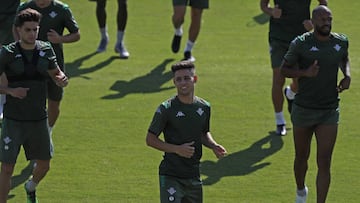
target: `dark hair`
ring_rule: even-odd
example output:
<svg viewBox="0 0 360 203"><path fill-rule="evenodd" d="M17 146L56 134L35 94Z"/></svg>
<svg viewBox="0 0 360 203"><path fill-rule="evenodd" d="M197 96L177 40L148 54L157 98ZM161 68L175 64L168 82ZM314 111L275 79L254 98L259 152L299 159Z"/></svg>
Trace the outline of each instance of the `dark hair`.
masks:
<svg viewBox="0 0 360 203"><path fill-rule="evenodd" d="M29 8L26 9L21 11L17 14L17 15L15 19L14 25L17 27L21 27L24 23L25 22L36 22L40 23L40 20L42 16L39 12L33 9Z"/></svg>
<svg viewBox="0 0 360 203"><path fill-rule="evenodd" d="M195 69L195 65L192 62L188 61L180 61L180 62L173 64L171 68L172 72L174 73L179 70L184 69Z"/></svg>

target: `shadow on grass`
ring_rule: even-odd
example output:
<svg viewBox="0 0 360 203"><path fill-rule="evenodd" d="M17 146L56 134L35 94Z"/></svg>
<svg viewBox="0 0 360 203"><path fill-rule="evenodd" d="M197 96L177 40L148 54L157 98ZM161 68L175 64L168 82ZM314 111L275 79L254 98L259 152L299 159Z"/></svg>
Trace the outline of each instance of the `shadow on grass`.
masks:
<svg viewBox="0 0 360 203"><path fill-rule="evenodd" d="M150 93L157 92L174 88L175 87L169 87L161 88L161 86L170 80L173 76L171 71L165 72L166 66L175 59L165 59L150 72L145 75L135 78L129 81L125 81L121 80L115 82L109 89L118 93L107 95L102 97L102 99L118 99L124 97L129 94L136 93Z"/></svg>
<svg viewBox="0 0 360 203"><path fill-rule="evenodd" d="M259 14L253 17L251 21L250 21L245 25L248 27L253 27L257 25L262 25L267 23L268 22L269 22L270 17L266 14L264 13L260 13L262 14Z"/></svg>
<svg viewBox="0 0 360 203"><path fill-rule="evenodd" d="M275 132L269 132L268 135L252 144L251 146L245 149L228 155L221 159L216 162L211 161L207 160L201 163L201 174L208 177L202 181L204 185L211 185L217 183L222 177L231 176L243 176L254 172L267 166L271 164L270 162L264 162L260 163L261 161L279 151L283 146L283 142L282 137L275 134Z"/></svg>
<svg viewBox="0 0 360 203"><path fill-rule="evenodd" d="M90 67L80 68L82 65L84 61L88 60L97 54L99 54L96 52L92 52L73 61L74 62L67 63L65 64L66 70L66 74L67 74L69 78L74 77L81 77L86 79L90 79L90 78L83 75L94 72L110 64L113 60L117 59L121 59L120 58L119 56L112 56L105 60L95 65Z"/></svg>

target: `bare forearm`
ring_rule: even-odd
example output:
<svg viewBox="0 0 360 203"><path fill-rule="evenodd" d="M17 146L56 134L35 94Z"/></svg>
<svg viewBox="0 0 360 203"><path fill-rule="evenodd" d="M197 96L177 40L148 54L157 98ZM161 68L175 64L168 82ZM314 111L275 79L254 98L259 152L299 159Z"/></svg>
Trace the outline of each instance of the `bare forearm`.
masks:
<svg viewBox="0 0 360 203"><path fill-rule="evenodd" d="M80 33L78 32L76 33L72 33L65 35L61 37L61 42L64 43L70 43L75 42L80 40Z"/></svg>
<svg viewBox="0 0 360 203"><path fill-rule="evenodd" d="M274 10L270 7L269 2L269 0L261 0L260 3L260 7L262 11L266 14L270 16L272 16L272 10Z"/></svg>
<svg viewBox="0 0 360 203"><path fill-rule="evenodd" d="M170 144L165 142L161 140L155 135L151 133L148 133L146 139L146 144L151 147L152 147L160 151L166 152L169 153L176 153L176 147L177 145Z"/></svg>

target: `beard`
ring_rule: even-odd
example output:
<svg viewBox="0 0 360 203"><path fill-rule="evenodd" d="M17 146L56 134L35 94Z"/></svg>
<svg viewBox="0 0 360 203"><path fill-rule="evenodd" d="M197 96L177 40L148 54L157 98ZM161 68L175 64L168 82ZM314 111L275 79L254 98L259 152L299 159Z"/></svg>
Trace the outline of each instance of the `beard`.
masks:
<svg viewBox="0 0 360 203"><path fill-rule="evenodd" d="M326 26L316 27L316 29L317 33L322 36L329 36L331 31L331 25L324 25ZM328 28L328 29L325 28L329 27Z"/></svg>

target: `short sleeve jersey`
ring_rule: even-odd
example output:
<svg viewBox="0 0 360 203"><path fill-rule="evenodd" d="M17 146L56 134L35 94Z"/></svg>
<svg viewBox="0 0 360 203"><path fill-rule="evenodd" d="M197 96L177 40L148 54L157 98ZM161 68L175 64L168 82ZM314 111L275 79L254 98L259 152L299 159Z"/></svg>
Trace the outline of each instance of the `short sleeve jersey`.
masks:
<svg viewBox="0 0 360 203"><path fill-rule="evenodd" d="M270 18L269 39L274 39L282 41L289 43L296 37L306 32L306 29L304 28L303 21L310 18L310 8L311 0L274 0L274 4L277 4L282 11L282 15L278 20L272 17Z"/></svg>
<svg viewBox="0 0 360 203"><path fill-rule="evenodd" d="M12 43L3 47L0 52L0 74L5 73L8 79L8 86L14 88L18 87L29 88L26 98L21 99L6 95L6 102L4 106L4 117L15 120L22 121L35 121L44 119L47 117L46 106L46 84L45 82L48 76L47 71L57 67L56 58L50 43L41 41L36 41L36 49L39 51L31 50L22 50L22 54L16 42ZM29 63L32 61L35 54L38 54L36 66L33 62L31 66L23 61L24 55Z"/></svg>
<svg viewBox="0 0 360 203"><path fill-rule="evenodd" d="M175 96L161 104L156 111L148 131L158 136L163 132L165 142L178 145L194 141L195 153L193 157L189 158L185 158L173 153L165 153L162 161L159 167L159 174L183 178L192 178L200 176L199 166L202 153L202 145L201 138L205 133L209 132L210 112L210 104L206 101L198 97L197 96L192 104L185 104L180 101L177 96Z"/></svg>
<svg viewBox="0 0 360 203"><path fill-rule="evenodd" d="M71 33L75 33L79 31L79 27L68 5L56 0L53 0L49 6L45 8L41 8L37 7L34 0L30 1L24 2L19 6L18 12L27 8L31 8L38 11L42 14L42 18L40 23L40 27L38 39L44 41L48 41L47 34L51 29L55 30L58 34L62 35L65 28ZM56 54L59 66L63 71L64 67L64 61L63 48L62 44L51 44Z"/></svg>
<svg viewBox="0 0 360 203"><path fill-rule="evenodd" d="M306 69L317 60L320 68L317 76L312 78L308 77L303 77L299 78L299 87L298 92L295 97L295 104L306 108L319 109L328 109L337 108L339 99L338 97L337 86L338 72L341 61L345 60L348 56L348 39L344 34L331 33L330 40L325 42L317 40L313 32L310 33L306 33L298 37L292 42L288 51L284 58L287 62L293 65L297 64L300 69Z"/></svg>

